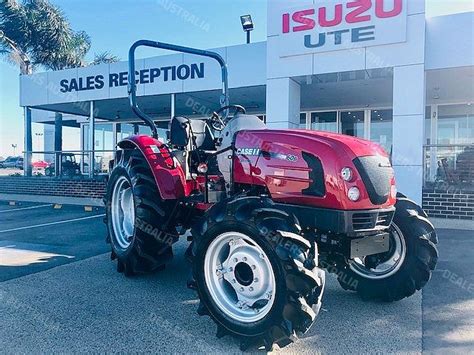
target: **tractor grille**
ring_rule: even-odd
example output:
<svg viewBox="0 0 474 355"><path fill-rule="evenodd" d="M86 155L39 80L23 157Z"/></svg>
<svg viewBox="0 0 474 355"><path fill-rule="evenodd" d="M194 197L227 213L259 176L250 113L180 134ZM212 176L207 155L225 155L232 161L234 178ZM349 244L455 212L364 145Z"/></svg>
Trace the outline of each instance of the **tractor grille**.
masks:
<svg viewBox="0 0 474 355"><path fill-rule="evenodd" d="M371 202L375 205L380 205L385 203L388 199L391 187L391 181L393 177L393 170L387 158L380 156L368 156L357 158L353 161L365 185Z"/></svg>
<svg viewBox="0 0 474 355"><path fill-rule="evenodd" d="M378 227L389 227L391 223L394 213L393 211L383 211L381 212L358 212L353 214L352 218L352 222L354 231L367 230L375 229Z"/></svg>

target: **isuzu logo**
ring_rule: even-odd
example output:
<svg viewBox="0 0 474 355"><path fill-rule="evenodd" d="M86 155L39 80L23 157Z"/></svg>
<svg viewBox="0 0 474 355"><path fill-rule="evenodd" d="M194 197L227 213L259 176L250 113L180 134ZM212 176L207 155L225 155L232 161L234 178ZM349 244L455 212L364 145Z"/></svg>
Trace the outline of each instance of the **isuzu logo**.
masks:
<svg viewBox="0 0 474 355"><path fill-rule="evenodd" d="M328 51L342 49L347 49L366 46L401 42L406 41L406 0L370 0L344 1L337 2L331 1L323 1L312 7L301 8L284 12L281 16L282 25L281 29L282 33L281 37L285 40L286 45L282 46L283 56L295 55L304 53Z"/></svg>

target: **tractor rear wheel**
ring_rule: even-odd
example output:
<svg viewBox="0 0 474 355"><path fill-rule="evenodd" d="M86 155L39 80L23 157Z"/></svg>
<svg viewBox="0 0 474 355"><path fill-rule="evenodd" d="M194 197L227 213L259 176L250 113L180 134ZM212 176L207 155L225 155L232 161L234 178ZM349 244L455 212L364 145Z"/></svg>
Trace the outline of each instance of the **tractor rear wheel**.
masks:
<svg viewBox="0 0 474 355"><path fill-rule="evenodd" d="M209 315L218 325L217 337L232 333L242 338L241 349L263 345L268 351L275 343L282 347L287 345L296 339L296 334L304 333L311 327L320 309L325 280L324 270L318 268L318 254L316 244L301 237L299 226L295 217L272 207L271 199L245 197L223 202L213 207L204 220L192 231L195 242L193 272L200 299L199 315Z"/></svg>
<svg viewBox="0 0 474 355"><path fill-rule="evenodd" d="M172 257L172 244L177 241L176 232L172 227L163 230L175 205L176 201L165 201L161 199L152 173L145 159L139 149L118 151L114 163L114 167L108 182L105 200L106 206L106 217L105 221L108 231L107 241L111 244L112 254L112 259L117 259L117 270L127 276L155 271L163 267Z"/></svg>
<svg viewBox="0 0 474 355"><path fill-rule="evenodd" d="M434 228L428 220L424 211L412 201L404 197L398 197L394 219L390 228L389 251L385 253L368 256L362 259L349 260L338 273L338 281L344 289L358 292L364 300L397 301L410 296L423 287L429 280L437 262L438 252L436 247L437 239Z"/></svg>

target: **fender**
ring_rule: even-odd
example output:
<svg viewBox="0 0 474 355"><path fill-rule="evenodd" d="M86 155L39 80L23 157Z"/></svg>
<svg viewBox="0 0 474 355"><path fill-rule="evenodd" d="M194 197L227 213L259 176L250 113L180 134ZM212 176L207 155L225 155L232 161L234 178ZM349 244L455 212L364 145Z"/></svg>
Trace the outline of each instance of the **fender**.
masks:
<svg viewBox="0 0 474 355"><path fill-rule="evenodd" d="M178 162L174 159L168 147L158 140L146 135L138 135L129 137L121 141L118 146L123 149L132 149L136 148L140 150L145 158L153 174L159 192L162 199L167 200L178 199L190 195L186 183L184 171Z"/></svg>

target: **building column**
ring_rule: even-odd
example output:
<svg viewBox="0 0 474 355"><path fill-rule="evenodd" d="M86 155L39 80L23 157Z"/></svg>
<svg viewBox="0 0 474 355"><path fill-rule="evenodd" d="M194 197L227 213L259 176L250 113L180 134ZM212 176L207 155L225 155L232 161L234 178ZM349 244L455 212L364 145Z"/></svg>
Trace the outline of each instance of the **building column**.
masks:
<svg viewBox="0 0 474 355"><path fill-rule="evenodd" d="M300 122L301 100L301 89L300 84L290 78L281 78L277 79L267 79L266 102L266 123L269 128L281 129L290 128L298 128Z"/></svg>
<svg viewBox="0 0 474 355"><path fill-rule="evenodd" d="M55 114L54 138L54 142L55 160L55 175L60 177L61 173L61 163L62 161L61 156L62 146L62 135L63 117L61 113L57 112Z"/></svg>
<svg viewBox="0 0 474 355"><path fill-rule="evenodd" d="M92 178L94 177L95 163L95 126L94 105L94 101L90 101L89 125L89 151L90 149L89 156L89 177Z"/></svg>
<svg viewBox="0 0 474 355"><path fill-rule="evenodd" d="M438 152L437 148L432 145L434 145L438 144L438 132L437 134L438 126L438 105L431 105L430 130L430 144L432 147L430 149L430 179L433 183L436 179L438 164Z"/></svg>
<svg viewBox="0 0 474 355"><path fill-rule="evenodd" d="M171 119L176 116L176 94L172 93L170 98L171 102L171 110L170 119Z"/></svg>
<svg viewBox="0 0 474 355"><path fill-rule="evenodd" d="M54 154L51 154L52 151L54 151L54 126L53 126L49 124L45 124L43 130L44 134L44 138L43 151L47 152L51 152L49 154L45 154L44 156L44 160L49 163L51 163L55 162L54 158Z"/></svg>
<svg viewBox="0 0 474 355"><path fill-rule="evenodd" d="M393 113L393 148L392 163L394 167L398 191L406 195L417 203L421 205L422 201L423 169L423 152L425 108L425 69L424 64L418 64L394 68Z"/></svg>
<svg viewBox="0 0 474 355"><path fill-rule="evenodd" d="M32 153L33 148L32 139L32 123L31 110L29 107L25 107L24 110L24 151L25 149L24 158L24 175L30 177L28 176L32 176Z"/></svg>

